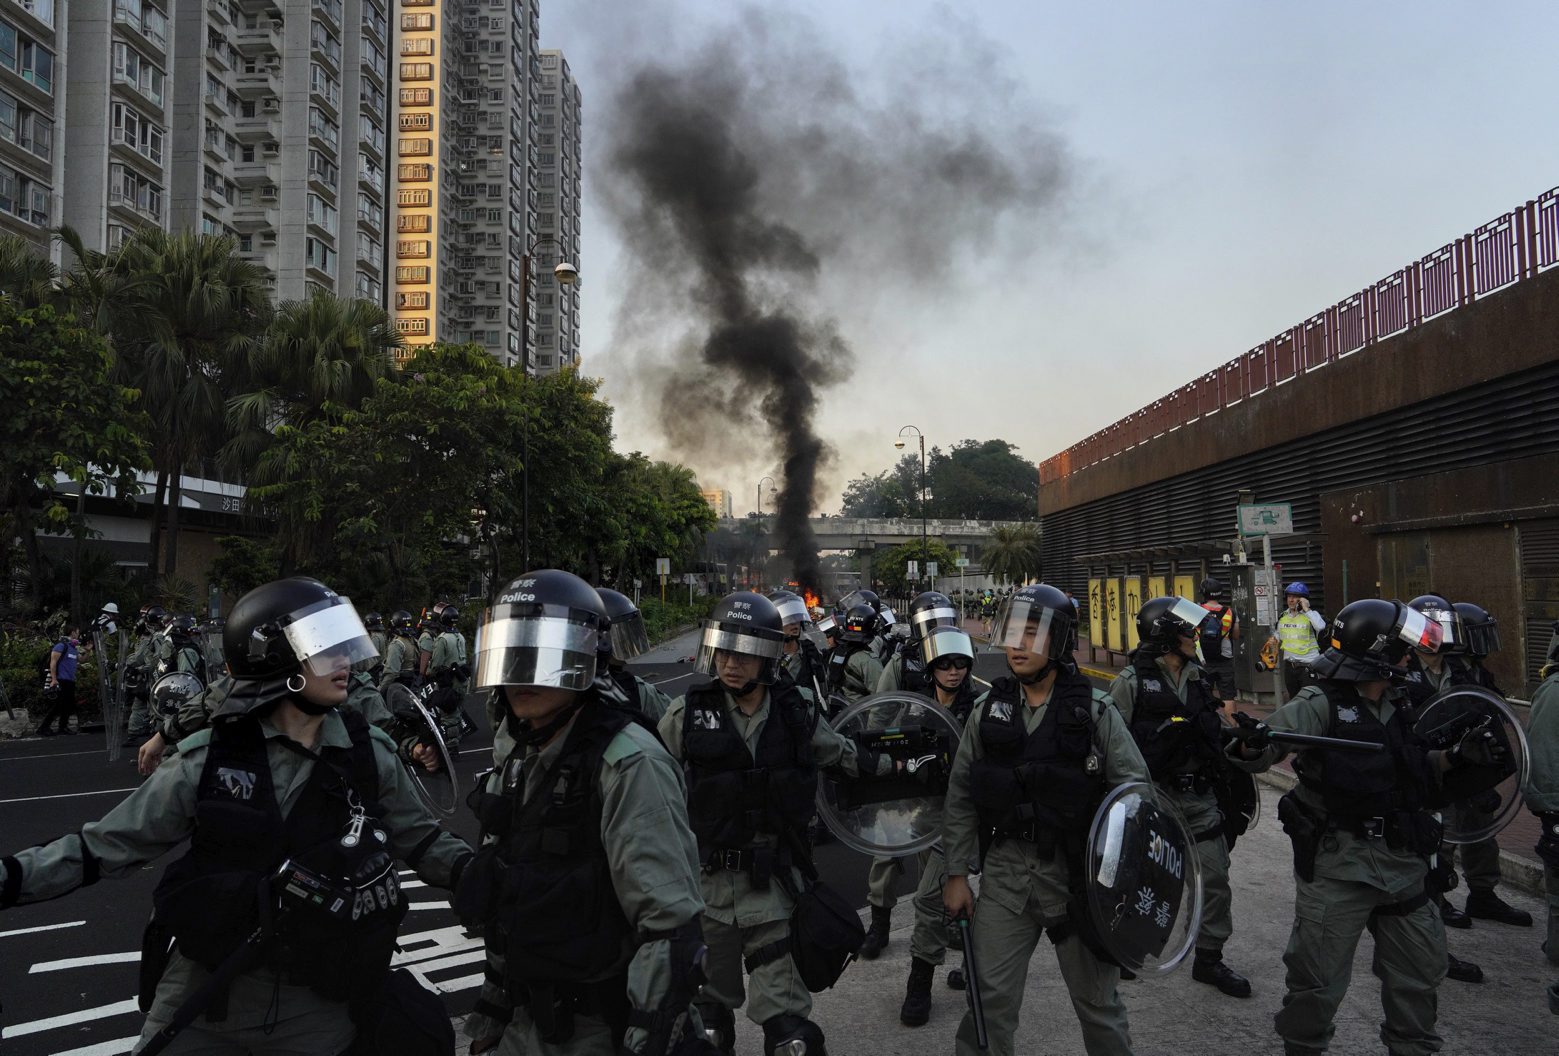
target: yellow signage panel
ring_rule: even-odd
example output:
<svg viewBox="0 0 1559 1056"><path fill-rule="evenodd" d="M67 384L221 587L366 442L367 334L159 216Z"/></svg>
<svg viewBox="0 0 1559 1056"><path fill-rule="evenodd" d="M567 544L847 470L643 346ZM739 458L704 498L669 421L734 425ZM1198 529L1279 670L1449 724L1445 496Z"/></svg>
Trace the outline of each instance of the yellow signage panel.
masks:
<svg viewBox="0 0 1559 1056"><path fill-rule="evenodd" d="M1182 574L1175 577L1175 595L1197 601L1196 588L1197 580L1195 575Z"/></svg>
<svg viewBox="0 0 1559 1056"><path fill-rule="evenodd" d="M1104 641L1104 633L1106 604L1102 578L1090 578L1088 584L1088 606L1090 630L1089 639L1094 645L1102 645Z"/></svg>
<svg viewBox="0 0 1559 1056"><path fill-rule="evenodd" d="M1107 642L1110 649L1117 652L1124 652L1124 647L1121 628L1122 585L1120 579L1112 577L1105 582L1107 609Z"/></svg>
<svg viewBox="0 0 1559 1056"><path fill-rule="evenodd" d="M1167 577L1162 575L1148 576L1145 595L1147 599L1157 598L1167 596Z"/></svg>
<svg viewBox="0 0 1559 1056"><path fill-rule="evenodd" d="M1125 593L1123 615L1124 632L1127 651L1135 649L1139 640L1137 630L1136 615L1147 598L1143 596L1143 577L1137 573L1126 577L1124 584Z"/></svg>

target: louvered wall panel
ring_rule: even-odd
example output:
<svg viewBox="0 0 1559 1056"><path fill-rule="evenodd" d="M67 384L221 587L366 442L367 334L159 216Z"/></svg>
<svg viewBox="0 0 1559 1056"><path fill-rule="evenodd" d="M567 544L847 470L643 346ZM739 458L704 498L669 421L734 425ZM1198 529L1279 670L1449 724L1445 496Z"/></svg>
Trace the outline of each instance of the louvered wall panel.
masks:
<svg viewBox="0 0 1559 1056"><path fill-rule="evenodd" d="M1539 669L1544 665L1554 622L1559 619L1559 519L1521 522L1518 529L1523 590L1523 632L1526 640L1527 678L1529 687L1536 687Z"/></svg>

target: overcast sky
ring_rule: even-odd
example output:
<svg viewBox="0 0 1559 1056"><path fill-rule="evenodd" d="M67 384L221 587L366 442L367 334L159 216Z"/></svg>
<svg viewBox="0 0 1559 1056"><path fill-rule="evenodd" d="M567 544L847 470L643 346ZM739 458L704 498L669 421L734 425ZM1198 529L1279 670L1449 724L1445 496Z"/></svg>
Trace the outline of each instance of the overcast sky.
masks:
<svg viewBox="0 0 1559 1056"><path fill-rule="evenodd" d="M962 257L955 275L935 287L823 265L817 302L856 351L855 376L823 397L818 426L836 449L822 508L833 510L844 479L888 466L899 426L916 423L934 445L1000 436L1036 462L1489 219L1559 183L1559 135L1551 106L1553 41L1559 37L1559 2L1376 2L1250 0L1086 4L1020 0L951 5L915 0L795 0L784 5L867 84L914 76L990 117L1049 128L1068 157L1066 186L1057 211L1027 229L1006 231L988 255ZM728 27L738 4L720 0L543 0L542 45L565 50L584 101L583 365L616 407L620 446L691 464L706 486L728 486L741 499L773 465L759 437L732 436L732 460L714 466L678 456L655 427L657 408L618 339L632 272L601 199L611 98L627 72L648 61L668 62ZM904 69L905 49L884 49L887 38L934 40L948 32L993 50L991 86L982 87L980 70L949 70L927 54L923 69Z"/></svg>

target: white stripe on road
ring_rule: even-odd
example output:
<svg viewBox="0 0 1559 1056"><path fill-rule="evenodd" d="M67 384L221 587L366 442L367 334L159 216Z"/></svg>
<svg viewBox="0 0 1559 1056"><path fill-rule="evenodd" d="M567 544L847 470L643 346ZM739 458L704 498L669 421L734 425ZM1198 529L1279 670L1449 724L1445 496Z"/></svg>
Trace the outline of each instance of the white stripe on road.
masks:
<svg viewBox="0 0 1559 1056"><path fill-rule="evenodd" d="M450 901L437 901L435 902L407 902L408 911L441 910L446 910L451 908Z"/></svg>
<svg viewBox="0 0 1559 1056"><path fill-rule="evenodd" d="M134 963L140 961L140 951L95 955L45 962L39 962L32 965L29 970L29 974L35 974L103 964L126 963Z"/></svg>
<svg viewBox="0 0 1559 1056"><path fill-rule="evenodd" d="M8 763L40 759L47 759L76 756L104 754L105 749L97 749L90 751L70 752L66 753L34 754L10 756L4 760Z"/></svg>
<svg viewBox="0 0 1559 1056"><path fill-rule="evenodd" d="M695 671L647 683L652 686L658 686L681 679L697 677L700 673Z"/></svg>
<svg viewBox="0 0 1559 1056"><path fill-rule="evenodd" d="M0 932L0 938L37 933L81 926L85 924L85 920L24 928Z"/></svg>
<svg viewBox="0 0 1559 1056"><path fill-rule="evenodd" d="M74 798L93 795L116 793L124 793L136 791L140 786L133 786L126 788L101 790L63 794L17 798L0 800L0 805L15 803L31 802L64 798Z"/></svg>
<svg viewBox="0 0 1559 1056"><path fill-rule="evenodd" d="M137 999L133 997L123 1001L53 1017L17 1024L0 1029L0 1039L7 1039L125 1014L139 1011Z"/></svg>
<svg viewBox="0 0 1559 1056"><path fill-rule="evenodd" d="M402 880L399 885L401 889L410 889L427 887L426 883L418 879Z"/></svg>
<svg viewBox="0 0 1559 1056"><path fill-rule="evenodd" d="M139 1036L103 1042L63 1051L53 1054L53 1056L117 1056L131 1052L139 1040Z"/></svg>
<svg viewBox="0 0 1559 1056"><path fill-rule="evenodd" d="M433 984L440 993L456 993L464 990L481 987L486 980L482 974L465 976Z"/></svg>

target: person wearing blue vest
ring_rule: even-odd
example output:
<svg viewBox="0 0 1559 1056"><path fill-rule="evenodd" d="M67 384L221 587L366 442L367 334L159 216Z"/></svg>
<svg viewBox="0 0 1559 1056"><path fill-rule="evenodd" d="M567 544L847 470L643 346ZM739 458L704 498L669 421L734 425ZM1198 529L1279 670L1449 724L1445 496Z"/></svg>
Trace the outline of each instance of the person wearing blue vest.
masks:
<svg viewBox="0 0 1559 1056"><path fill-rule="evenodd" d="M76 680L79 657L79 628L72 627L51 649L46 684L46 695L51 703L36 732L43 736L53 736L56 722L59 733L70 734L74 732L69 727L69 718L76 710Z"/></svg>

